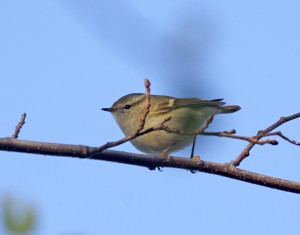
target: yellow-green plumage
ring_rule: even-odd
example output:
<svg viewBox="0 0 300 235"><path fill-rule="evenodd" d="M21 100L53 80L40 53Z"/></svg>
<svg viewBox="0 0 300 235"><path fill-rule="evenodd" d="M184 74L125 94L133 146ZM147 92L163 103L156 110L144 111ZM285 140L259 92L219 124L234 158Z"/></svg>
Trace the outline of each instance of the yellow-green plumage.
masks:
<svg viewBox="0 0 300 235"><path fill-rule="evenodd" d="M233 113L241 108L238 106L221 106L225 104L221 99L211 100L205 100L194 98L176 98L168 96L164 96L150 95L150 111L147 116L144 127L144 129L156 126L164 121L165 118L171 117L171 120L165 123L168 127L178 130L181 133L190 133L200 128L205 122L209 116L213 116L220 113ZM134 146L141 151L147 153L159 153L163 155L168 155L172 152L182 149L192 143L194 136L192 135L182 135L173 133L169 133L163 130L158 130L141 136L136 138L131 141ZM139 127L140 119L144 114L146 110L145 98L145 94L135 93L124 96L114 103L111 108L103 109L103 110L112 112L112 113L121 129L127 137L129 135Z"/></svg>

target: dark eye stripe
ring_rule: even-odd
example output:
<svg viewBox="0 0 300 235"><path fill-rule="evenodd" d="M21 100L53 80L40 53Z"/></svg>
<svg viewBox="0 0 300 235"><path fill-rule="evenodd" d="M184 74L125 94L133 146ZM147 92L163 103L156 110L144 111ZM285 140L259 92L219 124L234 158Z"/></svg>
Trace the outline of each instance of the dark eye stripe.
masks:
<svg viewBox="0 0 300 235"><path fill-rule="evenodd" d="M130 109L131 107L131 105L127 105L129 104L125 105L125 109Z"/></svg>

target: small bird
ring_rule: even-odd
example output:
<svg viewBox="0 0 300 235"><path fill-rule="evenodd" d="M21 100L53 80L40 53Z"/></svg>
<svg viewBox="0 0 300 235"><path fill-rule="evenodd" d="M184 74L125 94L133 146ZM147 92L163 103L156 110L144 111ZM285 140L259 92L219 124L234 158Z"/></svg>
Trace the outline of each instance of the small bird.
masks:
<svg viewBox="0 0 300 235"><path fill-rule="evenodd" d="M169 96L154 95L150 95L150 108L144 124L144 130L159 125L166 119L170 117L172 118L164 124L170 128L178 130L180 134L176 133L170 133L164 130L157 130L140 136L132 140L131 143L139 150L145 153L159 154L164 156L168 156L172 153L177 151L193 143L195 135L183 133L192 133L201 127L206 122L208 118L218 114L232 113L237 111L241 108L237 105L229 106L222 106L226 103L221 101L223 99L206 100L195 98L177 98ZM111 112L122 131L127 136L129 135L139 128L141 117L145 114L146 108L146 95L141 93L131 93L133 94L125 95L118 100L109 108L101 108L105 111Z"/></svg>

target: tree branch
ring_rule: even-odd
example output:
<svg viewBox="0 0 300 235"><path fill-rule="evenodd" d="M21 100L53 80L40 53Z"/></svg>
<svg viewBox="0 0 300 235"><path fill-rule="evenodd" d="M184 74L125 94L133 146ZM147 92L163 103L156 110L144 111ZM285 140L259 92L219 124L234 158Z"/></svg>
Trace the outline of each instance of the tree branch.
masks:
<svg viewBox="0 0 300 235"><path fill-rule="evenodd" d="M12 138L0 138L0 150L27 153L40 154L52 156L71 157L99 160L128 164L137 166L146 167L152 170L161 167L167 167L191 170L195 172L196 171L223 176L242 181L267 187L300 194L300 183L281 179L256 173L241 169L239 169L228 163L219 163L180 157L172 157L168 158L157 155L150 155L138 154L109 150L104 150L100 153L97 147L92 147L81 145L75 145L51 143L21 140Z"/></svg>
<svg viewBox="0 0 300 235"><path fill-rule="evenodd" d="M300 117L300 112L287 117L282 117L276 122L264 130L259 131L256 136L248 137L235 135L235 130L220 132L204 132L213 119L213 116L209 117L201 128L191 133L181 133L177 130L169 127L165 124L173 117L168 117L156 126L144 130L145 121L150 110L150 82L145 78L146 95L145 98L145 112L140 120L139 127L130 135L118 141L108 143L99 147L93 147L81 145L62 144L20 140L18 136L22 127L25 123L26 113L22 115L21 120L16 127L12 137L0 138L0 150L7 151L57 156L82 158L98 160L102 160L146 167L152 170L162 167L168 167L186 169L196 173L196 171L219 175L242 181L276 189L300 194L300 183L272 177L252 172L237 168L244 159L250 155L250 150L257 144L270 144L274 145L279 143L275 140L261 140L262 138L272 136L277 136L300 147L300 143L285 136L280 131L272 132L275 129L285 123ZM108 150L105 149L116 146L140 136L156 130L162 130L172 133L188 135L193 135L197 134L233 138L250 142L237 158L228 163L219 163L203 161L198 158L191 158L175 157L171 156L167 158L159 155L149 155L137 154Z"/></svg>

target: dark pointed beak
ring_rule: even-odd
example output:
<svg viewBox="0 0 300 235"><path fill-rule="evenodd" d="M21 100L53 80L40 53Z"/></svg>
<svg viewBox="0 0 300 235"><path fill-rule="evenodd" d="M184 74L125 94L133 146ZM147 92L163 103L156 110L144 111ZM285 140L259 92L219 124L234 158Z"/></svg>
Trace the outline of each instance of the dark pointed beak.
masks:
<svg viewBox="0 0 300 235"><path fill-rule="evenodd" d="M113 108L103 108L100 110L111 112L115 111L114 110Z"/></svg>

